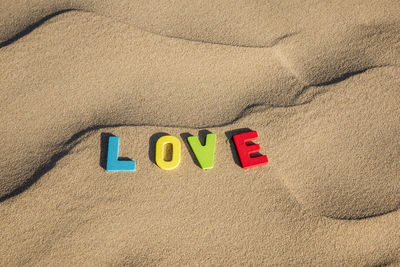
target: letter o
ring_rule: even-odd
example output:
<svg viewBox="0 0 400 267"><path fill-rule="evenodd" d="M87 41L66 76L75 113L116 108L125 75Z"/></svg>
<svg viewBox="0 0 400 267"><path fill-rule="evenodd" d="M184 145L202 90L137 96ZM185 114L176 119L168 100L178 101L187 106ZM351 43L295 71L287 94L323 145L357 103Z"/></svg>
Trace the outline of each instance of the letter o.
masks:
<svg viewBox="0 0 400 267"><path fill-rule="evenodd" d="M170 170L174 169L180 164L181 152L181 144L179 140L179 139L174 136L163 136L158 139L156 144L155 159L156 163L161 169L166 170ZM164 153L165 145L166 145L169 144L172 146L172 155L171 160L167 161L166 161L164 157Z"/></svg>

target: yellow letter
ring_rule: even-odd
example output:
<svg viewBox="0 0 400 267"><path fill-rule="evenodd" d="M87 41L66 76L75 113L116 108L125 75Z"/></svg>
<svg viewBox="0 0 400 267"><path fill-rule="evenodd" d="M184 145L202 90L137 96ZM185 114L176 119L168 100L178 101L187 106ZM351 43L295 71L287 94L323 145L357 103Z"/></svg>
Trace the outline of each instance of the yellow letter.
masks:
<svg viewBox="0 0 400 267"><path fill-rule="evenodd" d="M181 144L179 140L179 139L174 136L163 136L158 139L158 140L156 144L155 159L157 165L162 169L167 170L171 170L175 168L179 165L181 156ZM172 154L171 152L171 151L166 151L165 148L166 145L170 145L171 150L172 148ZM164 152L170 153L171 155L170 159L166 161L166 153Z"/></svg>

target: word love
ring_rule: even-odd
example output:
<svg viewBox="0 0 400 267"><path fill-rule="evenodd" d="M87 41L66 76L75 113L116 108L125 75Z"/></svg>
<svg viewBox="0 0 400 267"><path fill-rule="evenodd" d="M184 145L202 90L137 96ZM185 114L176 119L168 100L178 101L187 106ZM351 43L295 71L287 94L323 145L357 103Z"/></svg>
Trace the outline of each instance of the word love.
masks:
<svg viewBox="0 0 400 267"><path fill-rule="evenodd" d="M234 135L233 139L241 164L244 169L269 163L266 155L261 155L258 153L260 150L260 146L251 142L253 140L257 139L258 135L256 131L252 131ZM168 135L159 138L156 143L155 152L155 162L162 170L170 170L174 169L180 164L181 156L181 143L177 137ZM204 169L212 169L214 165L214 157L216 145L216 134L212 133L207 134L205 143L203 146L198 137L194 136L187 137L187 141L201 168ZM115 136L110 136L108 142L108 148L106 168L107 171L136 171L136 161L131 160L127 161L118 159L119 147L119 137ZM170 153L166 153L168 149Z"/></svg>

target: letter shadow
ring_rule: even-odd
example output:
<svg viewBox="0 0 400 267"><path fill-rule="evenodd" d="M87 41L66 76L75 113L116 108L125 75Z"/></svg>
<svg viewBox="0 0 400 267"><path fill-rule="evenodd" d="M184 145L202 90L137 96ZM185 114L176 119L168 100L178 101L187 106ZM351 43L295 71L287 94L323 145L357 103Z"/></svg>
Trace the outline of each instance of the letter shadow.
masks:
<svg viewBox="0 0 400 267"><path fill-rule="evenodd" d="M237 129L230 131L225 132L225 134L230 144L230 149L231 149L234 162L239 166L242 167L238 154L236 147L234 143L233 138L234 135L252 131L254 131L248 128L239 128L241 129ZM251 144L251 142L247 143L250 144ZM251 157L253 155L252 153Z"/></svg>
<svg viewBox="0 0 400 267"><path fill-rule="evenodd" d="M150 137L149 142L148 156L151 162L152 162L155 164L156 164L155 159L155 155L156 143L159 138L163 136L170 135L167 133L163 132L159 132L154 134Z"/></svg>
<svg viewBox="0 0 400 267"><path fill-rule="evenodd" d="M112 134L107 132L105 133L101 133L100 150L100 160L99 164L102 168L106 170L107 157L108 151L108 145L109 137L114 136L116 136ZM125 161L131 161L133 160L127 157L118 157L118 160Z"/></svg>
<svg viewBox="0 0 400 267"><path fill-rule="evenodd" d="M197 158L193 152L187 140L188 137L193 136L192 134L185 132L187 133L184 133L180 134L181 137L194 163L196 165L200 168L202 168L201 167L197 159ZM206 138L207 134L210 134L211 132L207 130L200 130L198 134L199 139L201 144L204 146L206 142Z"/></svg>

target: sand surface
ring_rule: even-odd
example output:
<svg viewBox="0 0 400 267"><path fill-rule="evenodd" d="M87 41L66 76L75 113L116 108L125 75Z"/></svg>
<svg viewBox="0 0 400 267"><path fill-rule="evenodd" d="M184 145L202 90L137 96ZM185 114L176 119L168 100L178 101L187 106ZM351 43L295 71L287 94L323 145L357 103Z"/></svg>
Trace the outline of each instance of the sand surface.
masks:
<svg viewBox="0 0 400 267"><path fill-rule="evenodd" d="M179 1L160 3L156 1L7 1L0 2L0 266L138 266L217 265L232 266L261 265L376 266L400 264L400 1ZM240 165L231 138L233 134L256 129L262 153L268 155L269 164L245 170ZM164 134L176 135L182 142L181 166L171 171L162 170L154 162L155 141ZM201 170L185 142L188 135L204 136L207 131L218 134L213 170ZM136 172L111 173L104 170L107 140L110 135L120 136L120 155L137 161Z"/></svg>

